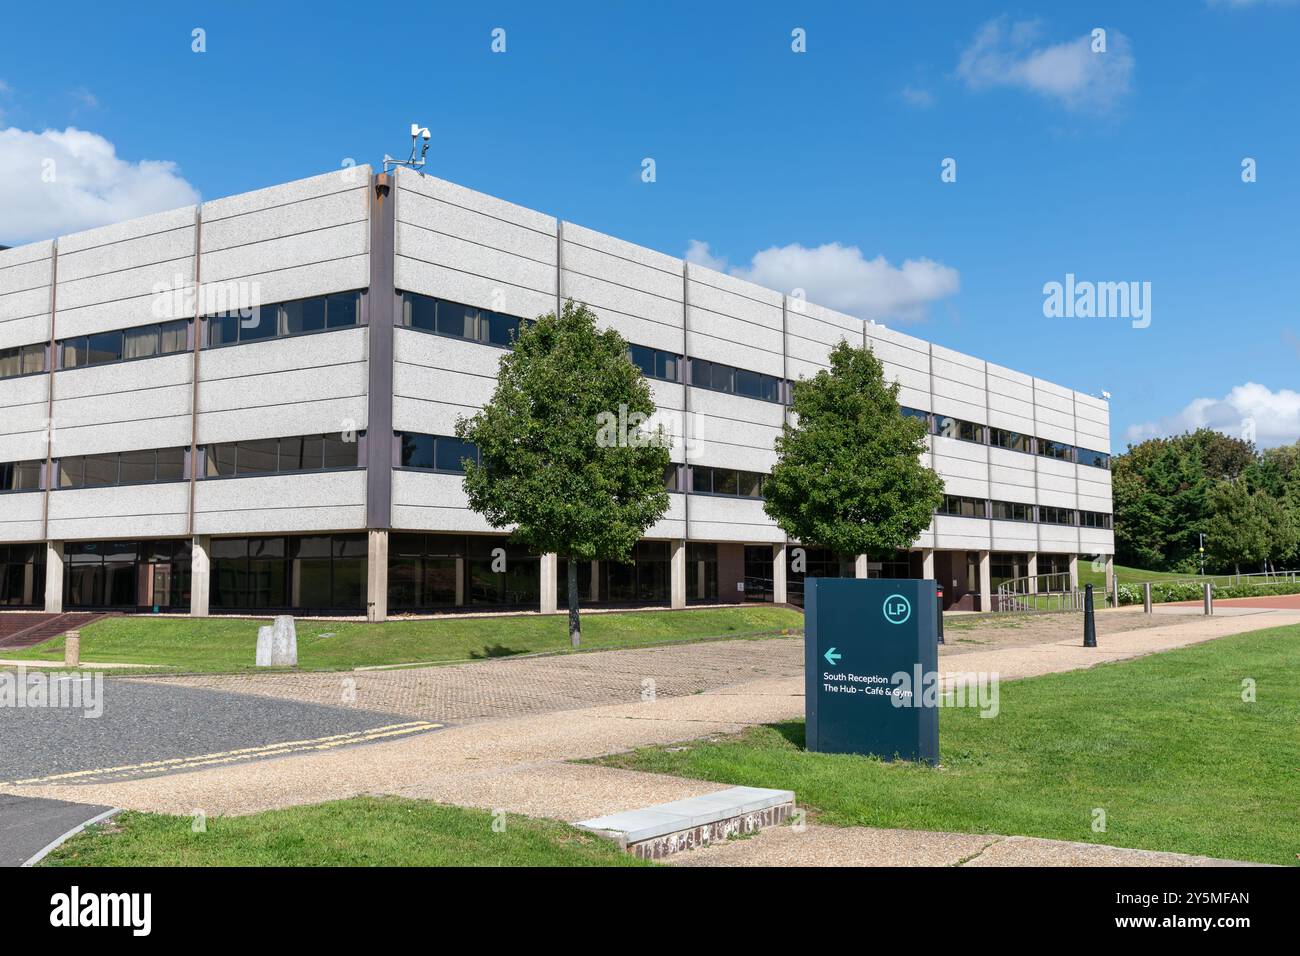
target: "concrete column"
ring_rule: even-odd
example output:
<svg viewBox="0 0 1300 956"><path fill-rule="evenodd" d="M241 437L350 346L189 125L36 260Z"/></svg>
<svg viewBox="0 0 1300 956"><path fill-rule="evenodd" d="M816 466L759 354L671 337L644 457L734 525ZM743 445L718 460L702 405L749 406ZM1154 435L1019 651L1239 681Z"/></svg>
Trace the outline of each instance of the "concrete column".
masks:
<svg viewBox="0 0 1300 956"><path fill-rule="evenodd" d="M672 608L684 608L686 604L686 541L682 539L672 540L671 551L670 595Z"/></svg>
<svg viewBox="0 0 1300 956"><path fill-rule="evenodd" d="M455 558L456 566L455 605L459 607L465 605L466 576L466 560L462 557Z"/></svg>
<svg viewBox="0 0 1300 956"><path fill-rule="evenodd" d="M191 553L191 605L190 614L194 617L208 617L210 612L210 593L211 583L210 536L194 536L192 540Z"/></svg>
<svg viewBox="0 0 1300 956"><path fill-rule="evenodd" d="M1036 577L1038 573L1038 552L1032 552L1028 554L1028 566L1027 573L1029 577L1029 585L1028 589L1030 594L1037 594L1038 590Z"/></svg>
<svg viewBox="0 0 1300 956"><path fill-rule="evenodd" d="M923 579L935 579L935 558L933 549L922 549L922 575Z"/></svg>
<svg viewBox="0 0 1300 956"><path fill-rule="evenodd" d="M1068 569L1070 590L1078 590L1078 557L1075 553L1069 556Z"/></svg>
<svg viewBox="0 0 1300 956"><path fill-rule="evenodd" d="M773 545L773 600L775 604L783 604L788 603L787 570L788 564L786 544Z"/></svg>
<svg viewBox="0 0 1300 956"><path fill-rule="evenodd" d="M987 551L979 551L978 579L980 598L980 608L982 612L992 611L991 572L991 553Z"/></svg>
<svg viewBox="0 0 1300 956"><path fill-rule="evenodd" d="M1105 575L1106 589L1107 593L1113 593L1114 589L1114 570L1113 555L1105 555Z"/></svg>
<svg viewBox="0 0 1300 956"><path fill-rule="evenodd" d="M600 600L601 583L600 580L600 564L599 560L591 560L591 600L593 603Z"/></svg>
<svg viewBox="0 0 1300 956"><path fill-rule="evenodd" d="M856 556L854 565L855 569L854 578L866 579L869 575L868 568L868 556L864 554Z"/></svg>
<svg viewBox="0 0 1300 956"><path fill-rule="evenodd" d="M547 553L540 556L540 611L544 614L556 613L558 609L558 556L554 553ZM566 595L567 593L567 573L566 575Z"/></svg>
<svg viewBox="0 0 1300 956"><path fill-rule="evenodd" d="M373 622L381 622L387 620L388 597L389 538L387 530L369 530L368 535L367 585L367 620Z"/></svg>
<svg viewBox="0 0 1300 956"><path fill-rule="evenodd" d="M46 590L44 599L46 613L61 613L63 609L64 575L64 543L60 541L48 541L46 545Z"/></svg>

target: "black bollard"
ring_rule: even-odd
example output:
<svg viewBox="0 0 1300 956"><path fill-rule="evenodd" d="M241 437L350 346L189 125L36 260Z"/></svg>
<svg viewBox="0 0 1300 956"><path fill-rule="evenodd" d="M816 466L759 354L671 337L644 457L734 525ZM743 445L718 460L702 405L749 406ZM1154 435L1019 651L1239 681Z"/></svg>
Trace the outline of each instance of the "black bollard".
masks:
<svg viewBox="0 0 1300 956"><path fill-rule="evenodd" d="M937 607L937 624L938 638L937 643L941 645L945 644L944 635L943 610L943 588L939 586L936 593Z"/></svg>
<svg viewBox="0 0 1300 956"><path fill-rule="evenodd" d="M1097 647L1094 610L1093 585L1088 583L1085 587L1084 608L1084 647Z"/></svg>

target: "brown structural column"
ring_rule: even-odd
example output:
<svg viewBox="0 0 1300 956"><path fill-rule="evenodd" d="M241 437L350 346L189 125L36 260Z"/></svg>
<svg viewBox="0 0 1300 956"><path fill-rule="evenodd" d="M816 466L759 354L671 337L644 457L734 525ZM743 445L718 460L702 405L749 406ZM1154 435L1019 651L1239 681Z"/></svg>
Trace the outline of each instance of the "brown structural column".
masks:
<svg viewBox="0 0 1300 956"><path fill-rule="evenodd" d="M396 193L394 179L387 173L374 174L370 196L370 267L369 286L364 298L363 317L368 326L368 376L365 456L366 476L366 521L368 544L367 577L367 618L371 621L386 621L388 592L388 531L391 526L394 430L393 426L394 340L400 302L395 289L395 212Z"/></svg>
<svg viewBox="0 0 1300 956"><path fill-rule="evenodd" d="M397 311L400 305L395 288L395 194L393 177L386 173L374 175L370 201L370 284L366 296L366 319L368 323L368 413L366 451L367 487L366 522L368 530L388 530L391 524L392 481L394 339Z"/></svg>

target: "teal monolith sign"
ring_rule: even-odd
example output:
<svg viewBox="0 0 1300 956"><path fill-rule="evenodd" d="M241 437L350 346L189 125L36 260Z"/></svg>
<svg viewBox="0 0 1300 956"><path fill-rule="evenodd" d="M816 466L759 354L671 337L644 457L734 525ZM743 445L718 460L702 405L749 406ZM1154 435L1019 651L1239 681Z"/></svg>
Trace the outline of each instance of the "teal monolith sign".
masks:
<svg viewBox="0 0 1300 956"><path fill-rule="evenodd" d="M886 760L901 759L938 763L938 678L936 581L925 580L807 578L805 582L805 652L806 744L809 751L877 755Z"/></svg>

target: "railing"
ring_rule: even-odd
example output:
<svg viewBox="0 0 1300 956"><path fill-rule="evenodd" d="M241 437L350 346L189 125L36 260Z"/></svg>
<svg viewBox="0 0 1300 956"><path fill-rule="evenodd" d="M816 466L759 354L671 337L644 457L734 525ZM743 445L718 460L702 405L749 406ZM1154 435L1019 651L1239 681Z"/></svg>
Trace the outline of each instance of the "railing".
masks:
<svg viewBox="0 0 1300 956"><path fill-rule="evenodd" d="M1070 586L1069 575L1057 573L1010 579L999 584L993 610L998 612L1081 611L1084 607L1086 592L1084 587ZM1155 581L1127 581L1126 586L1140 586L1145 583L1161 586L1210 583L1214 588L1282 584L1300 587L1300 571L1272 571L1162 579ZM1094 586L1094 608L1099 609L1116 605L1120 581L1116 575L1111 591L1099 586Z"/></svg>

